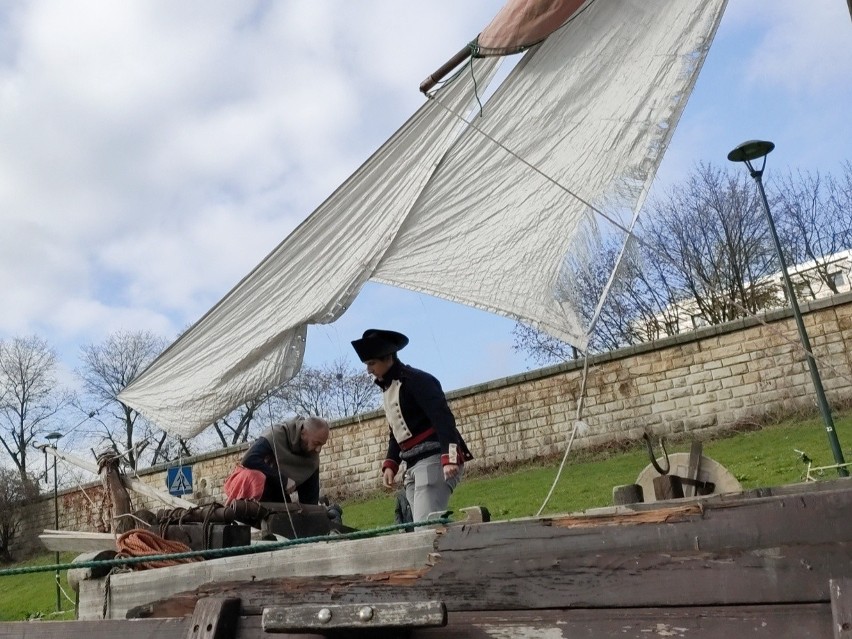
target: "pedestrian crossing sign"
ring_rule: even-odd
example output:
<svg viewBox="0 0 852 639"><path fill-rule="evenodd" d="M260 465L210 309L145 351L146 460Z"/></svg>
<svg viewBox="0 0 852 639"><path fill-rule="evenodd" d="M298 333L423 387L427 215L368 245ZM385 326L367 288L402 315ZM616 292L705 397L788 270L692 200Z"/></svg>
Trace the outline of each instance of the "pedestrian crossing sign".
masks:
<svg viewBox="0 0 852 639"><path fill-rule="evenodd" d="M167 485L169 493L174 496L179 496L192 493L192 466L178 466L167 469Z"/></svg>

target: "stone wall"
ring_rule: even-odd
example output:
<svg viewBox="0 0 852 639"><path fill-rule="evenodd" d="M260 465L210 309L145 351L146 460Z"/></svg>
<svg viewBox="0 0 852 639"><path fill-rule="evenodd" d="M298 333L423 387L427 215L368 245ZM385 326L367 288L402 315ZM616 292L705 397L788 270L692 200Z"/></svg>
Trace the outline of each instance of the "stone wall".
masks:
<svg viewBox="0 0 852 639"><path fill-rule="evenodd" d="M638 439L647 428L659 434L693 433L698 437L751 421L763 422L776 415L815 411L814 392L794 321L789 311L776 311L759 318L750 318L589 358L582 418L590 428L575 440L574 448L596 446L623 439ZM473 471L562 453L575 420L583 381L582 363L571 362L447 393L462 434L476 457L467 470ZM324 491L336 499L379 489L379 463L385 453L387 429L380 411L334 423L331 437L322 454L321 480ZM804 305L805 321L829 401L835 407L852 405L852 293ZM195 498L201 504L222 500L222 483L246 447L238 446L184 460L193 467ZM61 528L91 530L97 518L90 511L100 498L99 488L92 488L88 498L72 490L60 495ZM159 489L166 490L166 466L141 473L142 480ZM52 499L34 507L39 522L46 518L52 528ZM134 501L134 506L158 508L162 505Z"/></svg>

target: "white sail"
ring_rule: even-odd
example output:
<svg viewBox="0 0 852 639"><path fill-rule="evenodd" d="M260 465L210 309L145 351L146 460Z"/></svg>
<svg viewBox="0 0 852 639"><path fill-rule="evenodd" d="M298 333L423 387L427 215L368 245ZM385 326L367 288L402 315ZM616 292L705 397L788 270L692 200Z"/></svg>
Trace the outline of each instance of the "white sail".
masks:
<svg viewBox="0 0 852 639"><path fill-rule="evenodd" d="M572 251L583 251L599 210L637 212L689 94L723 11L725 0L592 0L565 26L528 52L460 136L461 117L476 99L470 73L465 73L438 93L266 259L124 391L119 398L168 431L184 437L193 436L243 402L290 379L301 365L307 324L330 322L339 317L367 280L379 281L453 300L524 321L584 348L589 335L577 311L557 290L563 267ZM495 69L492 59L474 61L473 73L480 91Z"/></svg>
<svg viewBox="0 0 852 639"><path fill-rule="evenodd" d="M528 54L485 107L484 114L452 149L425 189L372 279L427 293L519 319L583 349L589 336L577 313L557 292L561 270L569 251L587 251L585 225L597 225L595 209L615 215L622 210L634 214L642 202L687 99L722 10L723 2L670 1L592 2L571 23Z"/></svg>

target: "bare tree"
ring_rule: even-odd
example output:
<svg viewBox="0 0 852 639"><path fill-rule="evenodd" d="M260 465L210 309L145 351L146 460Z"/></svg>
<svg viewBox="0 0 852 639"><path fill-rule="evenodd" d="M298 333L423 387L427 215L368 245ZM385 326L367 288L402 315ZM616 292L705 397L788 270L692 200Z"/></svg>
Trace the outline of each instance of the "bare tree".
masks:
<svg viewBox="0 0 852 639"><path fill-rule="evenodd" d="M38 483L28 477L24 479L14 470L7 468L0 468L0 561L8 562L12 560L10 546L19 532L26 514L25 506L38 496Z"/></svg>
<svg viewBox="0 0 852 639"><path fill-rule="evenodd" d="M571 345L543 331L534 328L528 325L519 322L512 328L513 350L523 352L532 357L534 361L540 365L545 365L573 360L579 357L579 351Z"/></svg>
<svg viewBox="0 0 852 639"><path fill-rule="evenodd" d="M119 393L143 371L145 367L166 347L166 340L147 331L132 332L118 332L110 335L102 343L86 345L81 348L81 368L77 371L86 393L84 410L100 425L95 435L100 441L121 452L128 451L126 457L128 464L137 469L143 456L152 464L174 458L182 454L190 455L187 443L156 428L134 409L118 399Z"/></svg>
<svg viewBox="0 0 852 639"><path fill-rule="evenodd" d="M664 277L674 290L679 291L679 299L689 301L710 325L725 322L771 307L777 298L777 292L770 277L778 270L758 194L746 174L725 172L709 165L702 164L697 167L683 184L672 187L665 196L653 203L641 235L655 261L659 276Z"/></svg>
<svg viewBox="0 0 852 639"><path fill-rule="evenodd" d="M842 177L822 176L818 173L789 173L780 180L776 188L779 198L773 209L788 265L807 265L807 268L797 270L795 280L799 293L815 299L820 290L827 288L835 294L839 291L834 276L837 268L832 259L836 254L852 247L852 164L847 162L842 165Z"/></svg>
<svg viewBox="0 0 852 639"><path fill-rule="evenodd" d="M682 309L678 303L683 294L672 281L664 265L649 244L645 243L643 238L641 246L639 263L633 265L635 276L628 285L629 289L624 293L634 301L634 313L631 321L636 337L635 343L650 341L679 333Z"/></svg>
<svg viewBox="0 0 852 639"><path fill-rule="evenodd" d="M708 165L698 165L687 178L649 206L642 228L627 246L590 337L589 352L598 352L674 334L705 324L717 324L779 306L785 294L776 277L779 267L757 190L743 172L730 173ZM778 218L789 265L809 263L808 270L798 269L795 280L802 290L815 297L820 288L837 292L836 265L831 256L852 246L852 164L845 162L839 178L797 173L788 175L770 197ZM570 256L566 262L556 295L570 302L588 326L622 249L620 238L603 239L592 255ZM569 344L519 323L514 329L514 348L531 354L540 364L576 358L576 352Z"/></svg>
<svg viewBox="0 0 852 639"><path fill-rule="evenodd" d="M74 399L72 394L59 388L55 376L57 358L55 353L45 340L36 336L14 338L8 343L0 343L0 442L12 460L22 481L27 481L27 455L30 444L52 426L58 415Z"/></svg>
<svg viewBox="0 0 852 639"><path fill-rule="evenodd" d="M378 408L381 394L366 371L353 368L346 360L341 359L319 368L303 367L294 378L275 391L274 395L287 414L316 415L328 419L348 417Z"/></svg>
<svg viewBox="0 0 852 639"><path fill-rule="evenodd" d="M180 437L174 436L162 430L151 428L149 432L151 433L150 438L154 440L154 445L149 453L149 457L143 455L145 449L140 447L140 454L137 459L137 463L142 463L143 457L150 460L149 465L154 465L178 459L182 457L189 457L196 453L195 447L190 445L190 441Z"/></svg>
<svg viewBox="0 0 852 639"><path fill-rule="evenodd" d="M247 402L225 417L213 423L213 427L221 445L225 447L247 442L251 433L252 427L256 424L268 425L272 422L277 421L279 416L276 404L281 403L276 401L274 392L266 392L259 397Z"/></svg>

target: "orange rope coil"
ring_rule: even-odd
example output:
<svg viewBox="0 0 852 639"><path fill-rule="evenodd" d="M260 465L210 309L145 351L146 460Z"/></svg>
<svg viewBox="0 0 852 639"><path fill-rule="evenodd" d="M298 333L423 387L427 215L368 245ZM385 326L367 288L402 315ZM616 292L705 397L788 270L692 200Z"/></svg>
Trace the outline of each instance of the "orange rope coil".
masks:
<svg viewBox="0 0 852 639"><path fill-rule="evenodd" d="M179 541L168 540L152 532L142 529L133 529L120 535L116 540L116 544L118 552L117 557L121 558L189 552L193 549ZM194 561L201 561L202 557L187 557L189 558L159 560L135 564L141 568L155 568L171 566Z"/></svg>

